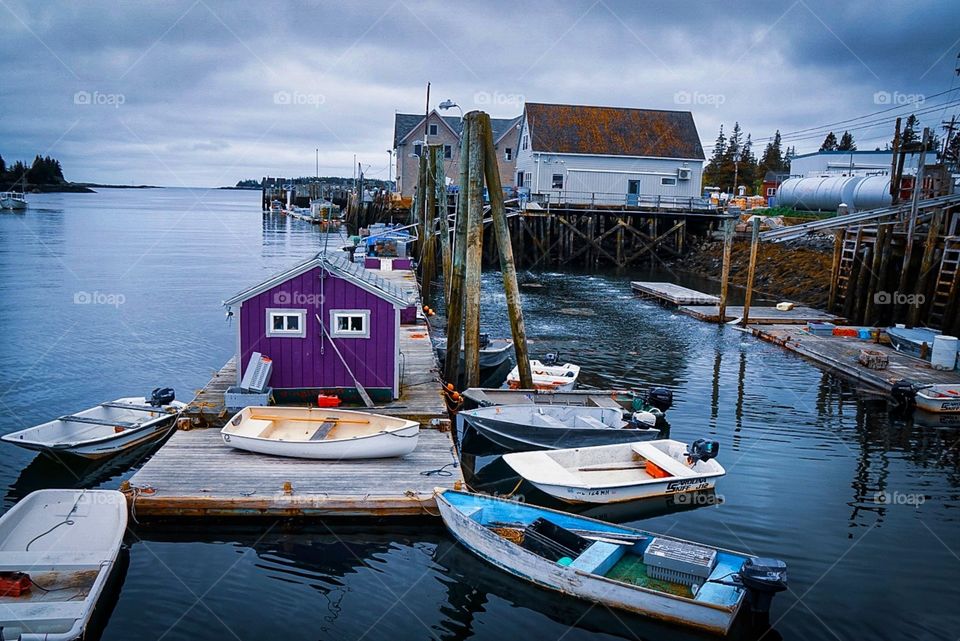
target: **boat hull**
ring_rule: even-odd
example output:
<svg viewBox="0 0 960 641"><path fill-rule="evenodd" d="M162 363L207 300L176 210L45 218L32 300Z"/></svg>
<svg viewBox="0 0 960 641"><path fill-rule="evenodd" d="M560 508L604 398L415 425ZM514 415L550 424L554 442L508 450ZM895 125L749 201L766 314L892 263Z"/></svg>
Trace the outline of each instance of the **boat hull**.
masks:
<svg viewBox="0 0 960 641"><path fill-rule="evenodd" d="M938 414L960 414L960 394L954 396L942 397L937 396L932 393L928 393L924 390L919 390L916 395L915 400L916 407L927 412ZM956 386L948 386L952 389L954 387L960 390L960 385Z"/></svg>
<svg viewBox="0 0 960 641"><path fill-rule="evenodd" d="M368 459L401 457L413 451L416 447L418 440L419 425L402 430L397 430L391 434L386 434L365 438L363 443L355 443L348 440L314 444L294 443L252 438L222 433L224 443L233 447L251 452L275 456L324 460Z"/></svg>
<svg viewBox="0 0 960 641"><path fill-rule="evenodd" d="M8 511L0 521L0 538L7 546L0 549L0 565L4 571L24 571L41 581L53 576L58 587L41 594L39 589L18 598L0 598L0 629L22 641L69 641L83 636L116 565L127 521L127 501L122 493L110 490L40 490L29 495ZM69 534L61 532L60 537L36 537L37 531L42 532L63 523L66 514L71 515ZM32 543L32 551L23 551L28 541Z"/></svg>
<svg viewBox="0 0 960 641"><path fill-rule="evenodd" d="M491 369L499 367L509 359L512 353L513 341L505 339L495 339L490 341L489 345L479 351L479 366L483 369ZM438 359L442 364L446 359L446 345L444 341L442 344L437 346ZM461 351L460 364L461 370L464 366L464 358Z"/></svg>
<svg viewBox="0 0 960 641"><path fill-rule="evenodd" d="M508 541L469 517L446 501L443 494L438 494L437 502L442 519L454 538L481 559L506 572L544 588L591 602L647 616L661 620L693 627L716 634L727 634L742 604L742 598L730 607L699 605L689 599L684 599L637 589L627 585L552 562ZM611 534L617 533L620 528L611 528Z"/></svg>
<svg viewBox="0 0 960 641"><path fill-rule="evenodd" d="M584 488L550 484L530 481L535 487L559 500L572 504L605 504L648 499L659 497L713 489L716 481L712 479L671 479L666 482L641 486L629 486L594 488Z"/></svg>
<svg viewBox="0 0 960 641"><path fill-rule="evenodd" d="M0 440L16 445L25 449L42 452L52 456L69 455L91 460L101 460L164 437L172 431L179 413L186 405L175 400L170 406L178 411L174 413L160 413L158 407L158 415L156 419L148 421L136 428L128 429L103 437L86 440L74 440L58 442L44 441L42 435L33 431L55 423L55 421L36 427L2 436ZM144 399L125 398L117 401L146 403ZM79 423L80 430L88 426ZM90 411L78 413L82 416Z"/></svg>
<svg viewBox="0 0 960 641"><path fill-rule="evenodd" d="M660 434L659 430L653 429L648 430L627 428L565 428L541 427L461 414L465 427L471 427L489 440L506 449L514 451L524 451L540 449L560 449L624 443L656 439Z"/></svg>

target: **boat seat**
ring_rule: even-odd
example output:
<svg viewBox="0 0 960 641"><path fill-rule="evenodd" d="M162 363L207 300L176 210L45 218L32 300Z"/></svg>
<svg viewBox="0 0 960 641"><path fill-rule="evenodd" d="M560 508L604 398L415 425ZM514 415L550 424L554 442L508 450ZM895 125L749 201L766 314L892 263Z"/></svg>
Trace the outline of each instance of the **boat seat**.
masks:
<svg viewBox="0 0 960 641"><path fill-rule="evenodd" d="M245 421L228 432L234 434L241 436L250 436L264 438L268 438L274 426L274 421L266 419L249 418Z"/></svg>
<svg viewBox="0 0 960 641"><path fill-rule="evenodd" d="M102 562L109 557L109 553L102 551L70 551L66 552L50 551L32 551L28 552L14 551L0 551L0 571L6 572L19 571L30 572L49 571L56 570L61 571L67 568L98 568Z"/></svg>
<svg viewBox="0 0 960 641"><path fill-rule="evenodd" d="M686 477L695 476L696 472L679 461L647 442L632 443L632 450L637 454L650 461L671 475L677 477Z"/></svg>
<svg viewBox="0 0 960 641"><path fill-rule="evenodd" d="M317 441L324 440L328 437L330 433L338 424L336 421L326 421L321 424L310 438L311 441Z"/></svg>
<svg viewBox="0 0 960 641"><path fill-rule="evenodd" d="M8 627L14 629L22 625L27 627L31 624L53 624L57 623L68 626L73 622L83 617L88 606L84 601L71 602L41 601L14 603L5 603L0 614L0 627Z"/></svg>
<svg viewBox="0 0 960 641"><path fill-rule="evenodd" d="M552 416L544 414L536 414L535 416L537 421L544 425L548 427L554 427L563 428L568 426L561 421Z"/></svg>
<svg viewBox="0 0 960 641"><path fill-rule="evenodd" d="M609 429L610 427L597 418L590 416L578 416L577 421L590 428L605 429Z"/></svg>
<svg viewBox="0 0 960 641"><path fill-rule="evenodd" d="M618 562L625 552L625 546L603 541L595 541L568 566L592 574L604 575Z"/></svg>

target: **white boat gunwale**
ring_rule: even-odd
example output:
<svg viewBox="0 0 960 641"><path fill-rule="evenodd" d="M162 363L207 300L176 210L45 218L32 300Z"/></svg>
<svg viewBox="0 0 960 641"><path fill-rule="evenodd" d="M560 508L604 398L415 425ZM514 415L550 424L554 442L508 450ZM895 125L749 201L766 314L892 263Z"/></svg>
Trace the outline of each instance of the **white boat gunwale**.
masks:
<svg viewBox="0 0 960 641"><path fill-rule="evenodd" d="M420 424L414 421L391 416L377 415L381 417L402 421L404 425L381 430L374 433L314 441L307 439L274 439L257 435L241 435L243 439L248 439L275 443L279 442L290 443L316 443L320 442L328 444L379 437L386 434L394 434L404 436L398 433L415 429L419 430ZM221 433L228 436L238 436L232 432L227 430L230 426L237 427L242 420L238 421L244 410L253 409L252 406L238 412L222 429ZM367 413L349 410L331 410L323 408L296 408L286 408L286 409L334 411L338 413L347 413L359 416L366 416ZM284 409L276 407L265 407L270 410ZM318 423L323 418L318 416ZM252 415L248 418L257 418Z"/></svg>

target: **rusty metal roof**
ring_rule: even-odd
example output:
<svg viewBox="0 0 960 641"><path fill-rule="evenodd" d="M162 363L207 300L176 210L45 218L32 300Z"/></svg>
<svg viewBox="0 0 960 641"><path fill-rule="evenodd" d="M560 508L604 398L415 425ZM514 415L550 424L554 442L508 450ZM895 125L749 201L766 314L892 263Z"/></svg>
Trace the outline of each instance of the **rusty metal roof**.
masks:
<svg viewBox="0 0 960 641"><path fill-rule="evenodd" d="M532 150L540 152L695 159L704 160L704 153L691 112L539 103L525 103L525 114L530 127Z"/></svg>

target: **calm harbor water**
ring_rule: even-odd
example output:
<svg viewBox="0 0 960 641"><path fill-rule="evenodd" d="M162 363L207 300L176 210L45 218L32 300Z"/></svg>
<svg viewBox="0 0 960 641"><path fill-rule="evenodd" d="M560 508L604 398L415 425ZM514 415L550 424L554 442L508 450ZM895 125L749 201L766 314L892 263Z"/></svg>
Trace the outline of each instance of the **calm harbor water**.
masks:
<svg viewBox="0 0 960 641"><path fill-rule="evenodd" d="M960 625L955 577L960 569L960 452L957 428L926 427L890 417L884 401L779 349L729 328L710 326L639 300L628 291L631 278L660 278L666 274L639 270L624 274L523 273L523 302L534 355L555 351L583 366L582 384L599 388L662 385L675 391L675 407L668 413L672 437L686 442L705 436L721 442L720 460L729 473L717 485L722 504L680 511L668 506L608 513L647 529L788 561L792 588L773 602L774 639L955 639ZM241 288L318 250L319 234L304 222L260 215L257 192L150 189L33 196L29 212L0 215L0 434L110 399L172 385L185 400L230 356L235 339L219 302ZM198 524L133 529L128 537L129 564L102 631L102 639L489 639L686 638L685 632L540 591L489 568L453 543L440 527L420 525L266 522L242 525ZM1 510L41 487L116 487L149 451L99 467L49 461L10 445L0 447ZM486 331L495 336L509 334L495 273L485 276L482 314ZM494 456L471 461L480 477L498 477Z"/></svg>

